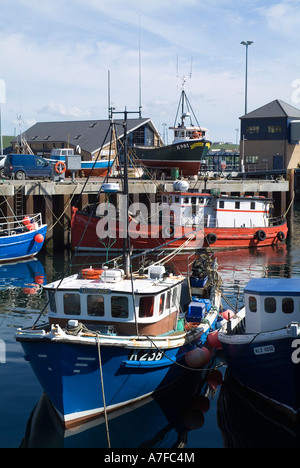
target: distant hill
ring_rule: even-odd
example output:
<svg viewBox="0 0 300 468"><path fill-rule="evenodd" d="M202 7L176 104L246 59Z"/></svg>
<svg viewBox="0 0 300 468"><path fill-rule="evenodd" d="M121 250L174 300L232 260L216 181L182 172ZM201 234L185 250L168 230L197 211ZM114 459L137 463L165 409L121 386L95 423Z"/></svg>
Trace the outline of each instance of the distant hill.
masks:
<svg viewBox="0 0 300 468"><path fill-rule="evenodd" d="M237 146L236 144L230 143L215 142L211 145L210 149L216 149L231 150L235 150L239 151L239 145Z"/></svg>

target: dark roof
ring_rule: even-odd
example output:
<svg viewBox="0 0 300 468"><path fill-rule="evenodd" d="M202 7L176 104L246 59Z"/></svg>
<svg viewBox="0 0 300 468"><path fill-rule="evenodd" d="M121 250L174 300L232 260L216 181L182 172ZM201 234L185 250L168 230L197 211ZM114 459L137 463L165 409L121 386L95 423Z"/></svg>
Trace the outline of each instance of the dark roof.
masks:
<svg viewBox="0 0 300 468"><path fill-rule="evenodd" d="M29 144L33 142L68 142L74 146L78 145L85 151L92 153L98 150L110 142L111 134L109 130L110 120L90 120L86 121L73 121L51 122L38 122L22 134ZM139 119L127 119L127 129L128 133L149 122L151 126L155 129L154 125L149 118L143 118ZM117 136L121 137L123 133L123 120L115 120Z"/></svg>
<svg viewBox="0 0 300 468"><path fill-rule="evenodd" d="M281 100L277 99L255 110L240 117L240 119L261 118L274 118L278 117L293 118L300 119L300 110L288 104Z"/></svg>

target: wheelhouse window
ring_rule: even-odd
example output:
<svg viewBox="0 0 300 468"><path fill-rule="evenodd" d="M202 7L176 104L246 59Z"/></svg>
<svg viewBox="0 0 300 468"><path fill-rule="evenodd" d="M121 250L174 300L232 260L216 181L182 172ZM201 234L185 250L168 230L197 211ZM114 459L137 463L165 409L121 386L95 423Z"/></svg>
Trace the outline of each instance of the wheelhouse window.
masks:
<svg viewBox="0 0 300 468"><path fill-rule="evenodd" d="M178 299L179 295L178 294L178 289L176 286L173 290L172 295L172 307L178 307L178 301L179 303Z"/></svg>
<svg viewBox="0 0 300 468"><path fill-rule="evenodd" d="M64 302L64 313L67 315L80 315L81 311L80 306L80 294L69 293L65 293L63 298Z"/></svg>
<svg viewBox="0 0 300 468"><path fill-rule="evenodd" d="M56 303L55 296L55 291L48 291L48 295L50 308L53 313L57 313Z"/></svg>
<svg viewBox="0 0 300 468"><path fill-rule="evenodd" d="M282 301L282 312L286 314L293 313L294 311L294 302L293 298L283 298Z"/></svg>
<svg viewBox="0 0 300 468"><path fill-rule="evenodd" d="M165 299L165 295L163 293L160 297L159 310L159 315L163 314L164 310Z"/></svg>
<svg viewBox="0 0 300 468"><path fill-rule="evenodd" d="M171 290L167 291L166 296L166 309L169 310L171 306L171 291L169 291Z"/></svg>
<svg viewBox="0 0 300 468"><path fill-rule="evenodd" d="M250 204L250 208L251 210L255 210L255 202L252 201Z"/></svg>
<svg viewBox="0 0 300 468"><path fill-rule="evenodd" d="M124 296L112 296L111 299L111 311L112 317L119 318L128 318L129 314L128 310L128 298Z"/></svg>
<svg viewBox="0 0 300 468"><path fill-rule="evenodd" d="M240 209L240 202L239 201L235 201L235 209Z"/></svg>
<svg viewBox="0 0 300 468"><path fill-rule="evenodd" d="M225 203L222 199L220 202L219 200L219 208L224 208Z"/></svg>
<svg viewBox="0 0 300 468"><path fill-rule="evenodd" d="M265 308L265 312L268 313L275 313L276 311L276 299L272 297L268 297L264 299Z"/></svg>
<svg viewBox="0 0 300 468"><path fill-rule="evenodd" d="M154 313L154 297L152 296L143 296L140 298L139 305L139 317L141 318L152 317Z"/></svg>
<svg viewBox="0 0 300 468"><path fill-rule="evenodd" d="M249 303L248 301L249 306L249 310L252 312L257 312L257 300L255 296L250 296L249 299Z"/></svg>
<svg viewBox="0 0 300 468"><path fill-rule="evenodd" d="M100 295L88 295L87 298L87 312L89 316L104 316L104 297Z"/></svg>

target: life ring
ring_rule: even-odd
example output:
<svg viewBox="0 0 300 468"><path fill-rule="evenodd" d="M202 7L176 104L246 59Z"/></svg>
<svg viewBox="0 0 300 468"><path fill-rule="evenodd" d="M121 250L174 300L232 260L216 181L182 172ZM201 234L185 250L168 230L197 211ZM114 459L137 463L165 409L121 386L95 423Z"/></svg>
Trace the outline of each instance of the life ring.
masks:
<svg viewBox="0 0 300 468"><path fill-rule="evenodd" d="M209 233L206 237L209 244L214 244L217 240L217 235L214 233Z"/></svg>
<svg viewBox="0 0 300 468"><path fill-rule="evenodd" d="M284 232L280 231L277 233L277 237L279 241L283 241L285 240L285 236Z"/></svg>
<svg viewBox="0 0 300 468"><path fill-rule="evenodd" d="M226 164L225 163L221 164L222 171L223 170L227 169L226 168Z"/></svg>
<svg viewBox="0 0 300 468"><path fill-rule="evenodd" d="M66 172L66 164L62 161L58 161L55 165L55 170L57 174L62 174Z"/></svg>
<svg viewBox="0 0 300 468"><path fill-rule="evenodd" d="M264 241L266 239L266 235L265 231L261 230L259 230L256 232L256 236L259 241Z"/></svg>
<svg viewBox="0 0 300 468"><path fill-rule="evenodd" d="M100 269L86 268L88 269L85 269L81 270L81 275L82 273L83 278L88 279L99 279L101 274L104 270Z"/></svg>

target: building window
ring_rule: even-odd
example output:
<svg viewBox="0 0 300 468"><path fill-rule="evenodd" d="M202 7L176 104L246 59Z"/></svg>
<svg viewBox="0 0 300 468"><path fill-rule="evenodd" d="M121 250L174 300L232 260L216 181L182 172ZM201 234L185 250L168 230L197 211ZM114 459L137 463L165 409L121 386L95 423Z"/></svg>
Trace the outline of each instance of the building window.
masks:
<svg viewBox="0 0 300 468"><path fill-rule="evenodd" d="M246 155L245 161L246 159L246 164L257 164L258 162L258 156L254 155L248 155L247 157Z"/></svg>
<svg viewBox="0 0 300 468"><path fill-rule="evenodd" d="M281 133L282 129L280 125L269 125L268 128L268 133Z"/></svg>
<svg viewBox="0 0 300 468"><path fill-rule="evenodd" d="M246 129L246 133L251 134L258 134L260 129L260 127L258 126L247 126Z"/></svg>

